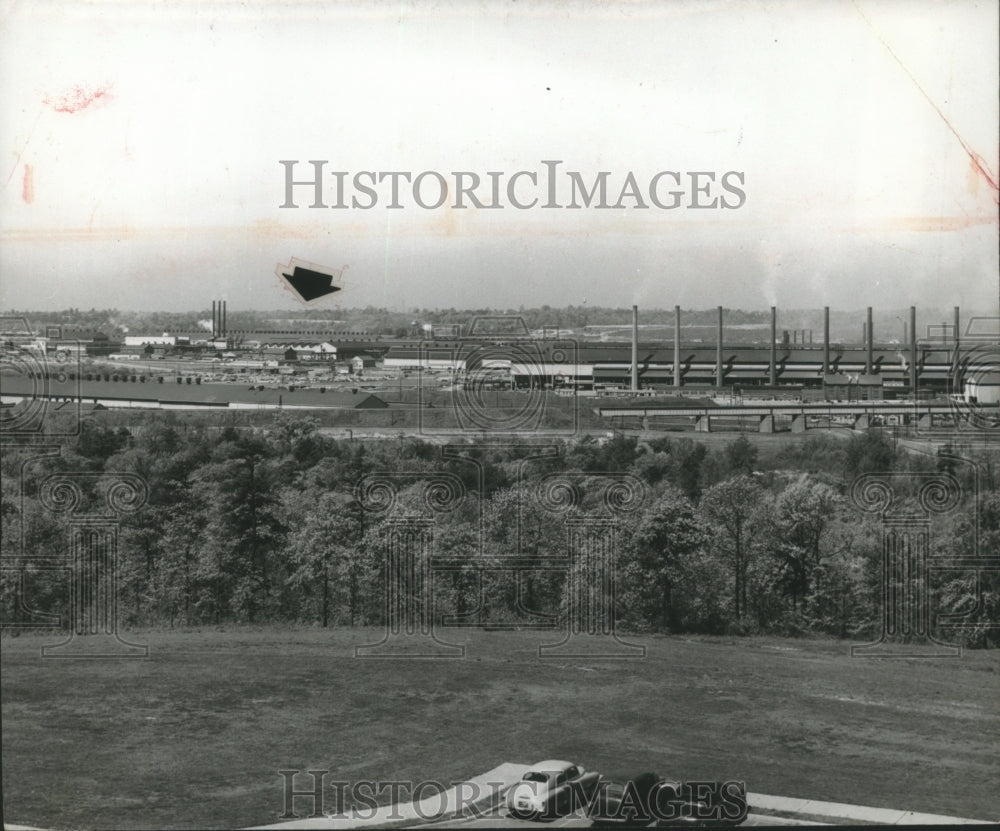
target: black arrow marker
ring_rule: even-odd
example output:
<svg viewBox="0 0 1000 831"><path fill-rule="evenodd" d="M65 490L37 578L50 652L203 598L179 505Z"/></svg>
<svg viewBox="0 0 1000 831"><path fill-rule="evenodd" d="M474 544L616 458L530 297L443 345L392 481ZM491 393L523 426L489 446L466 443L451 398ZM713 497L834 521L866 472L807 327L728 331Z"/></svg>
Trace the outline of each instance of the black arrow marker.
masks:
<svg viewBox="0 0 1000 831"><path fill-rule="evenodd" d="M278 265L276 272L301 299L307 303L342 290L342 286L337 283L344 269L330 269L310 263L298 266L296 258L292 258L288 265Z"/></svg>
<svg viewBox="0 0 1000 831"><path fill-rule="evenodd" d="M283 273L283 275L299 295L307 302L334 292L340 291L340 287L332 285L332 275L296 266L291 274Z"/></svg>

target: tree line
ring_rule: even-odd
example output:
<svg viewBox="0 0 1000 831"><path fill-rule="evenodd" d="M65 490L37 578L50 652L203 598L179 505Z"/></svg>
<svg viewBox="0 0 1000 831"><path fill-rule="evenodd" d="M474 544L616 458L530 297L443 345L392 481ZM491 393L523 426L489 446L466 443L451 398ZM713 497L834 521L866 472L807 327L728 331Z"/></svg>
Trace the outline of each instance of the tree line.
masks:
<svg viewBox="0 0 1000 831"><path fill-rule="evenodd" d="M881 627L883 518L860 510L850 496L851 485L861 473L896 474L899 504L918 504L920 483L941 474L963 486L960 501L930 522L934 551L958 558L1000 549L1000 499L990 465L969 466L957 452L928 456L904 452L876 431L842 440L819 435L766 453L742 436L714 449L680 435L645 441L621 435L506 445L434 444L411 437L363 441L326 438L312 419L283 412L263 427L220 427L167 413L144 418L141 431L85 419L79 434L55 453L28 462L9 444L2 457L3 578L0 595L5 622L24 622L30 613L69 614L66 574L40 565L66 557L69 517L49 510L37 491L51 474L84 472L94 500L103 478L129 473L147 483L148 502L119 520L118 611L122 626L174 627L234 624L379 625L385 622L386 559L402 527L422 528L416 566L431 557L447 566L433 571L434 616L475 625L519 625L553 619L567 609L573 566L559 567L573 533L613 534L617 621L623 631L793 635L819 633L862 641L876 638ZM924 579L934 610L960 618L964 626L938 634L974 646L996 646L1000 616L1000 573L954 568L929 571ZM625 487L632 492L621 504L609 498ZM581 532L588 518L603 519Z"/></svg>

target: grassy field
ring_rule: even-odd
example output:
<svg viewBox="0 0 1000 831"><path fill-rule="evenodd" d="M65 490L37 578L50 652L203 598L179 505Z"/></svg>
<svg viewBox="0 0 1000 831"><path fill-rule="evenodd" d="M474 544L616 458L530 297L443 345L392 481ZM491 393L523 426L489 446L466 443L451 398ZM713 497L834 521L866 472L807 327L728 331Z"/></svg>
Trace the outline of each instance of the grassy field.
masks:
<svg viewBox="0 0 1000 831"><path fill-rule="evenodd" d="M379 632L295 630L131 633L130 639L150 644L150 659L124 662L41 659L38 647L60 639L36 635L2 639L3 798L6 821L48 828L222 828L267 823L282 810L281 768L326 769L334 780L382 779L459 780L504 762L563 757L610 775L650 769L668 777L743 780L751 791L989 819L1000 817L1000 653L968 652L958 659L851 659L847 643L828 641L672 637L632 638L648 646L646 659L628 662L538 659L536 646L553 638L539 633L459 631L451 639L467 643L467 658L447 661L353 659L353 645L378 640Z"/></svg>

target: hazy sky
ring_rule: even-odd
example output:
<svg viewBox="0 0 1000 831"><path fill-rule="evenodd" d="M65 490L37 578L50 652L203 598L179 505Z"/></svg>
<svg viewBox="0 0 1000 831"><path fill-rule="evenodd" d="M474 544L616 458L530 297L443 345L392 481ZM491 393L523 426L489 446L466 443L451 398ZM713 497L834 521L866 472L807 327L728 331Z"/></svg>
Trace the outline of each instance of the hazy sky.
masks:
<svg viewBox="0 0 1000 831"><path fill-rule="evenodd" d="M231 310L296 305L273 271L293 257L345 270L345 291L324 304L464 307L554 304L763 307L951 306L995 308L998 294L998 15L996 2L640 2L619 4L436 2L428 12L406 3L89 3L5 3L0 34L0 148L5 165L0 203L0 307L45 309L71 306L185 310L225 297ZM389 182L377 186L380 202L372 209L311 209L311 188L295 188L298 209L284 209L284 160L299 160L298 179L312 174L307 159L327 160L326 171L347 171L347 203L356 171L457 171L544 174L543 160L561 160L562 202L569 201L565 170L579 171L587 185L604 170L613 204L631 170L642 192L659 171L741 172L746 202L736 209L641 209L630 198L625 209L461 209L420 209L404 181L400 210L387 209ZM518 198L547 197L522 177ZM716 183L706 198L735 198ZM324 180L329 204L335 201L331 174Z"/></svg>

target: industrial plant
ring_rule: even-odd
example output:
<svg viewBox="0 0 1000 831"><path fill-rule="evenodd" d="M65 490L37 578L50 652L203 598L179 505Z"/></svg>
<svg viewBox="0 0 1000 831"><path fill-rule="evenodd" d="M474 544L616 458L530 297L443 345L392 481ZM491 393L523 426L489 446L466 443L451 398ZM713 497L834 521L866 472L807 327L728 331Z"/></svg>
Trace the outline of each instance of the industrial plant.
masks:
<svg viewBox="0 0 1000 831"><path fill-rule="evenodd" d="M751 417L761 432L777 431L773 407L826 407L827 422L845 419L857 428L876 422L929 425L952 418L955 402L989 410L1000 402L997 319L971 317L964 322L957 306L950 323L918 329L915 306L903 320L903 340L878 337L869 306L860 325L860 338L850 343L831 339L830 307L823 308L822 331L778 329L778 308L770 307L769 324L750 338L737 327L727 329L726 309L717 306L713 337L687 337L681 307L674 306L671 327L640 327L640 307L631 307L631 326L594 326L583 332L562 329L531 331L518 316L478 316L463 325L414 325L408 333L384 333L332 326L271 329L229 328L226 300L212 301L210 322L198 331L83 333L49 326L43 336L26 324L7 326L3 335L5 371L0 379L5 414L31 395L105 407L358 408L403 408L441 405L449 394L488 390L600 399L587 406L610 424L655 426L657 416L689 417L694 430L709 430L726 413ZM806 410L792 417L790 430L806 429Z"/></svg>

